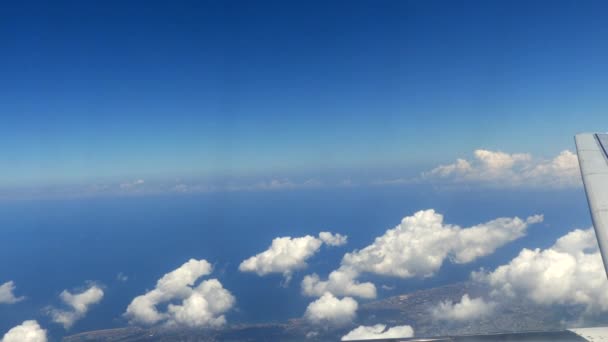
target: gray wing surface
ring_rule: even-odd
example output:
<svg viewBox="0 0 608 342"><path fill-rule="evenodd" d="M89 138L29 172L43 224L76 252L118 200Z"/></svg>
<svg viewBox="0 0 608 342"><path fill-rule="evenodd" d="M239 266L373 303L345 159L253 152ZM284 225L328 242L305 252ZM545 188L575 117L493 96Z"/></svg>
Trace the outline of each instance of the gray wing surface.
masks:
<svg viewBox="0 0 608 342"><path fill-rule="evenodd" d="M595 231L607 276L608 276L608 153L608 134L598 133L583 133L575 136L576 145L581 173L585 189Z"/></svg>

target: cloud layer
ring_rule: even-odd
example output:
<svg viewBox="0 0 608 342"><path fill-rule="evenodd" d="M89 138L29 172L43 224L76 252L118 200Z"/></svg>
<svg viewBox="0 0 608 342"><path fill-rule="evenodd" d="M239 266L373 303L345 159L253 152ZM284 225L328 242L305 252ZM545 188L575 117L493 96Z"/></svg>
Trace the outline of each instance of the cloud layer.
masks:
<svg viewBox="0 0 608 342"><path fill-rule="evenodd" d="M46 330L42 329L39 325L37 321L33 320L28 320L19 325L14 327L8 331L0 341L1 342L47 342L47 335Z"/></svg>
<svg viewBox="0 0 608 342"><path fill-rule="evenodd" d="M180 267L166 274L158 280L155 288L143 295L134 298L126 310L125 315L131 322L150 325L160 323L170 327L174 326L197 327L219 327L226 323L224 313L233 307L235 299L229 291L223 288L222 284L216 279L205 280L195 287L193 286L199 278L211 274L212 266L205 260L191 259ZM163 312L159 311L158 305L168 303L167 310ZM178 304L173 303L177 301L182 301Z"/></svg>
<svg viewBox="0 0 608 342"><path fill-rule="evenodd" d="M549 187L553 188L576 187L581 186L581 180L577 156L568 150L563 151L557 156L550 160L536 159L529 154L525 153L508 154L503 152L479 149L474 151L474 158L469 160L465 159L458 159L452 164L438 166L422 175L423 179L433 182L462 183L468 183L483 184L494 187Z"/></svg>
<svg viewBox="0 0 608 342"><path fill-rule="evenodd" d="M60 295L61 300L71 309L65 310L50 308L49 313L53 322L61 324L67 329L71 328L75 322L83 318L88 311L90 306L100 302L104 295L103 289L95 285L91 285L87 290L74 294L65 289Z"/></svg>
<svg viewBox="0 0 608 342"><path fill-rule="evenodd" d="M480 318L491 314L496 306L496 303L492 302L487 302L482 298L475 298L471 299L467 293L461 299L461 301L456 303L449 301L443 301L433 308L431 310L432 316L436 319L451 321L466 321Z"/></svg>
<svg viewBox="0 0 608 342"><path fill-rule="evenodd" d="M333 234L329 232L321 232L318 238L309 235L297 238L285 237L275 238L268 249L243 261L239 266L239 270L243 272L253 272L261 276L271 273L281 273L288 282L294 271L306 268L308 259L318 252L323 244L331 246L339 246L346 243L348 237L338 234Z"/></svg>
<svg viewBox="0 0 608 342"><path fill-rule="evenodd" d="M315 325L336 326L343 326L353 321L356 316L356 312L358 307L358 303L353 298L347 297L339 299L327 292L318 299L309 304L306 310L304 317L310 322Z"/></svg>
<svg viewBox="0 0 608 342"><path fill-rule="evenodd" d="M16 287L13 281L8 281L0 286L0 304L13 304L23 300L26 297L20 296L22 297L18 297L14 295L14 291Z"/></svg>
<svg viewBox="0 0 608 342"><path fill-rule="evenodd" d="M584 305L588 314L608 310L608 284L594 234L593 229L583 230L577 229L558 239L554 245L547 249L523 249L520 254L508 263L489 273L481 272L473 274L473 278L479 281L485 282L492 286L495 298L521 296L527 298L535 303L549 305L553 304Z"/></svg>
<svg viewBox="0 0 608 342"><path fill-rule="evenodd" d="M360 326L352 330L341 338L342 341L357 340L378 339L401 338L410 338L414 336L414 331L412 327L408 325L397 326L393 327L387 329L386 325L380 324L370 326Z"/></svg>
<svg viewBox="0 0 608 342"><path fill-rule="evenodd" d="M435 274L446 260L459 264L467 263L479 258L493 253L498 247L524 236L529 225L542 222L542 215L531 216L524 220L517 217L511 218L500 218L481 224L466 228L444 223L443 216L431 209L417 212L411 216L405 217L397 227L387 230L385 234L376 238L371 245L344 255L340 268L330 274L328 280L323 281L315 274L305 277L302 283L302 290L305 295L318 296L327 291L335 295L354 296L365 298L374 298L376 294L375 286L371 283L359 283L356 279L362 272L402 278L421 277L429 277Z"/></svg>

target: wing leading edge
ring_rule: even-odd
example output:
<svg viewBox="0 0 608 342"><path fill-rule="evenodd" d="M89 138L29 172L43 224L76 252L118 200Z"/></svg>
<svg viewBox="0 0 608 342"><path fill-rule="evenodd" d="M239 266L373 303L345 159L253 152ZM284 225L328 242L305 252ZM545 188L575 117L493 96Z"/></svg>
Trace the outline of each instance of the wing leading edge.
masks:
<svg viewBox="0 0 608 342"><path fill-rule="evenodd" d="M608 134L603 134L583 133L575 136L575 140L581 173L594 227L607 276L608 276L608 152Z"/></svg>

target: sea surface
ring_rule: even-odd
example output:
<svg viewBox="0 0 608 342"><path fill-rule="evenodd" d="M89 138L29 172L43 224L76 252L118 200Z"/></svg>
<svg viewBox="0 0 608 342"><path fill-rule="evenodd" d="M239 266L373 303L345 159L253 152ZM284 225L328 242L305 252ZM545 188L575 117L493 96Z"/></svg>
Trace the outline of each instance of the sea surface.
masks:
<svg viewBox="0 0 608 342"><path fill-rule="evenodd" d="M586 228L591 225L583 190L524 191L516 190L440 190L424 185L381 186L271 191L251 191L162 196L13 201L0 201L0 284L13 279L17 285L16 294L26 296L26 300L12 305L0 305L0 334L27 319L36 319L57 340L63 335L92 330L124 326L129 323L122 316L131 299L152 288L162 275L178 267L190 258L205 259L214 264L214 276L237 297L237 307L226 315L229 323L282 321L302 315L311 299L300 295L300 282L304 275L315 272L324 277L338 266L343 253L364 247L417 210L433 208L445 215L445 222L465 227L499 217L526 216L540 213L545 215L545 221L530 228L527 236L499 249L496 253L466 265L445 264L436 277L424 279L401 279L381 277L363 277L377 283L380 298L414 290L433 287L467 279L471 271L481 268L491 269L510 260L523 248L549 247L559 237L574 228ZM341 247L324 247L310 260L308 269L296 273L288 287L281 286L281 275L261 277L237 271L241 260L267 249L274 237L314 235L321 231L330 231L349 235L349 243ZM85 287L88 281L103 285L105 297L67 332L60 326L51 322L46 312L49 306L62 307L58 295L65 289L72 290ZM128 277L121 280L119 274Z"/></svg>

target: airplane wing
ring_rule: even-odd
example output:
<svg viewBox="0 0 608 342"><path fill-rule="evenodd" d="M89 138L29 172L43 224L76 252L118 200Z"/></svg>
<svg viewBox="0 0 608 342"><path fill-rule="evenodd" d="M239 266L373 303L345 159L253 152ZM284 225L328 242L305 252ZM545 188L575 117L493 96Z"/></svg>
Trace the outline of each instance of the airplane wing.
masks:
<svg viewBox="0 0 608 342"><path fill-rule="evenodd" d="M583 133L575 136L576 145L580 168L588 202L594 227L605 269L608 277L608 152L608 134Z"/></svg>

